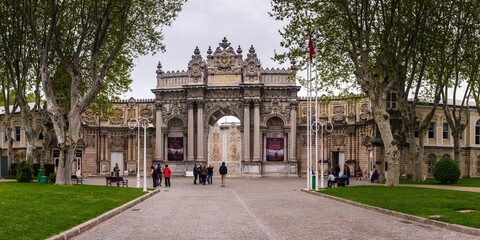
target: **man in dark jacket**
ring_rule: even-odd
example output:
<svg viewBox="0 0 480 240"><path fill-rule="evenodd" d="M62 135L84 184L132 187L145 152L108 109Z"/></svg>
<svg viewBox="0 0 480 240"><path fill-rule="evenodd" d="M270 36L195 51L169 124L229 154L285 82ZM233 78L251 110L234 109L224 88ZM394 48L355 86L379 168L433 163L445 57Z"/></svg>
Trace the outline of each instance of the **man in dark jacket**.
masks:
<svg viewBox="0 0 480 240"><path fill-rule="evenodd" d="M225 183L226 175L228 171L226 165L225 167L225 162L222 162L222 166L220 166L219 171L220 175L221 173L222 184L221 182L221 187L225 187Z"/></svg>
<svg viewBox="0 0 480 240"><path fill-rule="evenodd" d="M196 182L198 177L199 171L199 170L196 163L195 163L193 168L194 180L194 184L198 184Z"/></svg>

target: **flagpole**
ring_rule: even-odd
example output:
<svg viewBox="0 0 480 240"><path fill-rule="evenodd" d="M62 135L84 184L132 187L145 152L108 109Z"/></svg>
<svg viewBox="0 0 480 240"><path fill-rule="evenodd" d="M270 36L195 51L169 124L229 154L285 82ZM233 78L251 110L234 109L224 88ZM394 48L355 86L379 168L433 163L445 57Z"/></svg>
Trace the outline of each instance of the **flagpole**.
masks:
<svg viewBox="0 0 480 240"><path fill-rule="evenodd" d="M315 186L315 190L318 191L318 183L319 185L318 178L318 106L317 102L318 94L318 75L317 73L315 80L315 124L315 173L316 182Z"/></svg>
<svg viewBox="0 0 480 240"><path fill-rule="evenodd" d="M310 63L308 63L307 70L307 184L308 184L307 188L311 190L311 174L310 170L311 150L311 141L310 137L311 129L311 121L310 117L311 111L310 97L311 93L311 87L309 75Z"/></svg>

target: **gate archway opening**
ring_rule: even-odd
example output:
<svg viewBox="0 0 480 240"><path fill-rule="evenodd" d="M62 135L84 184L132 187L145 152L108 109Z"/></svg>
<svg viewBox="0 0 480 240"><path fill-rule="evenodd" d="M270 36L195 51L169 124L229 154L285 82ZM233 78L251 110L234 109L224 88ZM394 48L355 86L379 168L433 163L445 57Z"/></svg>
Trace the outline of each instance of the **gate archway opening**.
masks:
<svg viewBox="0 0 480 240"><path fill-rule="evenodd" d="M241 162L242 144L242 128L240 119L233 115L225 115L225 112L218 111L213 114L208 121L208 157L207 164L212 164L215 170L218 170L222 163L225 162L228 169L228 176L240 176L242 167Z"/></svg>

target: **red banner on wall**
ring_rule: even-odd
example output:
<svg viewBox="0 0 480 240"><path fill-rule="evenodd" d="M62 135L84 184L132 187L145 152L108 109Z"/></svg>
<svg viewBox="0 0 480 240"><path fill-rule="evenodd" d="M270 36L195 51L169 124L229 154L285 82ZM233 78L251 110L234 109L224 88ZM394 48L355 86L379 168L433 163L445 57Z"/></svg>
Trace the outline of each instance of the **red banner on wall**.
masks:
<svg viewBox="0 0 480 240"><path fill-rule="evenodd" d="M266 157L268 161L283 161L284 159L284 139L282 138L267 138L266 151Z"/></svg>
<svg viewBox="0 0 480 240"><path fill-rule="evenodd" d="M168 160L177 161L182 161L184 158L183 138L184 137L168 137L168 150L167 148L168 154Z"/></svg>

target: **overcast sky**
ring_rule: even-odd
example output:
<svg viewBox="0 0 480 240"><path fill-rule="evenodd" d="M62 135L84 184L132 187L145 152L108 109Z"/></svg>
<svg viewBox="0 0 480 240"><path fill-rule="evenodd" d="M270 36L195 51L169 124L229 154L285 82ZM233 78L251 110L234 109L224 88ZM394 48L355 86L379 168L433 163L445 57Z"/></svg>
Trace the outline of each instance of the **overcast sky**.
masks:
<svg viewBox="0 0 480 240"><path fill-rule="evenodd" d="M224 36L228 39L235 51L240 44L245 58L250 45L254 46L263 68L282 67L288 68L290 64L280 65L271 59L274 55L274 50L284 52L280 45L281 38L277 30L282 27L282 23L276 21L267 14L271 9L270 0L189 0L183 7L177 18L170 27L164 28L164 43L166 47L166 52L142 57L135 61L136 67L132 74L133 80L131 87L132 91L125 94L122 98L154 98L154 94L150 91L156 87L156 66L160 60L164 71L186 70L194 50L198 46L204 59L209 45L214 51Z"/></svg>

